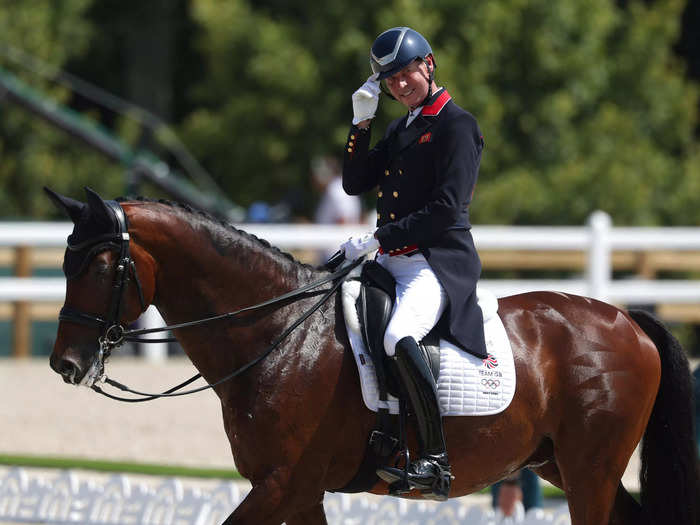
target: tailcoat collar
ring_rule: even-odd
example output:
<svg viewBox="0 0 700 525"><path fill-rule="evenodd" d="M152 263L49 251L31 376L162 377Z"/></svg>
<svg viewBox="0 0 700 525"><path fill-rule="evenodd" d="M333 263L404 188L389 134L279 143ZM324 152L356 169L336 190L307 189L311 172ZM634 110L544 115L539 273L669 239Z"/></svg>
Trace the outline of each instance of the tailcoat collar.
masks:
<svg viewBox="0 0 700 525"><path fill-rule="evenodd" d="M437 116L451 99L451 97L445 88L441 88L434 94L433 94L427 104L423 106L421 116Z"/></svg>
<svg viewBox="0 0 700 525"><path fill-rule="evenodd" d="M401 119L392 136L389 148L389 155L392 159L403 150L414 143L438 120L430 117L437 117L451 99L451 97L446 89L442 88L435 93L424 107L420 115L413 120L408 127L405 126L407 116Z"/></svg>

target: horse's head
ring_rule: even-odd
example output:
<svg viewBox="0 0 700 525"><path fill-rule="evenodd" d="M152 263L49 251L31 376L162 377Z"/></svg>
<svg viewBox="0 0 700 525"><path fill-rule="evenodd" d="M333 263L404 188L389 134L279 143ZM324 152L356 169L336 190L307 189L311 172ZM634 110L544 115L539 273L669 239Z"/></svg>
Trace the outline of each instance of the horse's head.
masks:
<svg viewBox="0 0 700 525"><path fill-rule="evenodd" d="M138 318L153 298L155 277L147 271L148 264L139 263L138 258L144 256L144 250L131 250L126 213L116 201L105 201L95 192L86 187L87 203L64 197L45 187L46 192L57 207L66 213L74 224L73 232L68 238L68 246L64 255L63 269L67 282L65 302L59 316L58 334L50 360L51 367L69 383L90 386L104 373L104 360L113 348L120 345L124 326ZM141 275L136 274L137 265Z"/></svg>

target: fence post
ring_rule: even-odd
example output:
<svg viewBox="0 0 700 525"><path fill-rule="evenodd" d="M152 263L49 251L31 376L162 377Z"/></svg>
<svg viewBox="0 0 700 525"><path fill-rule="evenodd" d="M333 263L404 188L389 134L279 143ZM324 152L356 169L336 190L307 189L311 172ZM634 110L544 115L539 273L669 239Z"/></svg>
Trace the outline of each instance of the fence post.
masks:
<svg viewBox="0 0 700 525"><path fill-rule="evenodd" d="M168 356L168 343L141 343L140 347L142 354L148 361L155 362L163 362ZM155 306L150 305L142 315L140 319L143 328L153 328L165 326L165 322ZM157 333L147 334L143 337L146 339L157 339L169 336L166 332L155 332Z"/></svg>
<svg viewBox="0 0 700 525"><path fill-rule="evenodd" d="M590 297L603 301L608 301L610 285L612 275L610 234L612 226L612 221L609 215L603 211L597 210L590 215L587 221L590 231L590 243L588 252L587 269L588 293Z"/></svg>
<svg viewBox="0 0 700 525"><path fill-rule="evenodd" d="M27 301L16 301L14 304L12 353L13 357L28 357L31 352L31 303ZM30 277L32 272L31 263L31 247L27 246L17 246L15 249L15 256L14 275L17 277Z"/></svg>

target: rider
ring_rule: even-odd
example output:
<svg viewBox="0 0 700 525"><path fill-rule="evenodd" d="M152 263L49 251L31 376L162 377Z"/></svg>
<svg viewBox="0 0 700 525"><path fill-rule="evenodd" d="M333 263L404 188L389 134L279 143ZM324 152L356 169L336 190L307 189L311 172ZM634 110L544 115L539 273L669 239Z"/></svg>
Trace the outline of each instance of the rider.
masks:
<svg viewBox="0 0 700 525"><path fill-rule="evenodd" d="M477 356L486 358L482 313L476 302L476 284L481 272L481 264L471 236L468 209L477 179L483 140L475 118L452 101L450 94L434 82L435 62L431 47L422 35L408 27L395 27L380 34L372 45L370 59L373 74L352 96L354 116L344 153L343 186L347 194L356 195L377 188L377 228L374 232L351 238L340 247L347 259L355 259L378 249L377 262L386 268L396 279L396 301L384 340L385 353L395 358L402 383L417 419L420 457L408 467L408 486L421 490L426 497L445 501L449 492L451 476L435 382L417 344L438 322L441 336ZM409 109L408 114L390 123L382 140L369 150L371 122L378 105L381 81L385 81L391 96ZM376 473L389 484L403 479L403 471L384 467Z"/></svg>

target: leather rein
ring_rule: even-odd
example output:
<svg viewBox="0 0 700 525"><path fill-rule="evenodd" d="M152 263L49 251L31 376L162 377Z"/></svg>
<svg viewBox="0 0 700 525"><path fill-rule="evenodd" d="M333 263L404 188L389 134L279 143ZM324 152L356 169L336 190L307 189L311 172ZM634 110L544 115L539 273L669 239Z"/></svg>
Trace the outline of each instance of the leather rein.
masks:
<svg viewBox="0 0 700 525"><path fill-rule="evenodd" d="M107 393L95 384L89 385L93 390L109 398L130 403L149 401L163 397L173 397L187 395L215 387L243 373L264 359L273 351L301 324L333 296L352 270L361 263L362 259L344 265L327 276L272 299L234 311L192 321L154 328L127 330L119 322L123 308L123 299L132 277L136 285L142 310L146 309L142 288L130 252L127 218L121 205L115 201L105 201L106 206L114 213L120 232L98 236L78 244L67 243L70 251L80 251L90 247L92 257L104 249L118 247L119 253L109 306L105 318L63 306L59 314L59 321L101 327L101 334L98 338L99 348L97 359L103 373L97 380L129 393L143 397L137 398L126 398ZM216 321L230 319L293 299L297 300L320 294L321 298L280 334L259 356L215 382L201 387L179 392L183 388L201 377L199 373L184 382L161 393L146 393L131 389L125 385L109 378L104 373L104 364L113 349L120 347L127 341L148 343L175 342L177 338L148 339L137 337L142 335L196 326ZM327 266L334 268L342 261L337 252L333 259ZM333 283L327 290L311 291L325 283Z"/></svg>

